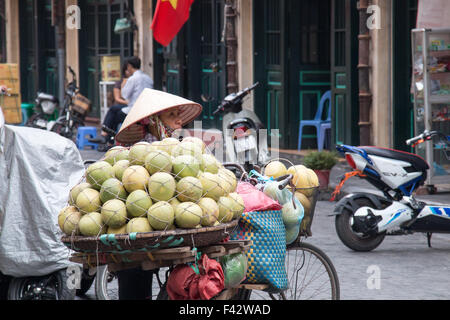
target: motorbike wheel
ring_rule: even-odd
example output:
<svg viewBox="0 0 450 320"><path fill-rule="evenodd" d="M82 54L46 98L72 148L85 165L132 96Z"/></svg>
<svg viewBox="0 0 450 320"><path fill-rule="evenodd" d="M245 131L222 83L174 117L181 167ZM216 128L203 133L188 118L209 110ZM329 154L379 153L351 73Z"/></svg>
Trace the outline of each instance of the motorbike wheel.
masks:
<svg viewBox="0 0 450 320"><path fill-rule="evenodd" d="M89 271L88 269L84 269L82 273L81 281L80 284L80 288L76 290L76 296L83 296L88 292L92 285L95 279L95 274L93 275L89 275Z"/></svg>
<svg viewBox="0 0 450 320"><path fill-rule="evenodd" d="M68 133L64 132L66 127L66 123L56 123L51 130L52 131L73 141L74 142L76 142L77 138L77 132L79 127L84 126L84 124L78 121L74 120L74 124L72 129L69 128Z"/></svg>
<svg viewBox="0 0 450 320"><path fill-rule="evenodd" d="M11 278L7 276L3 275L0 271L0 300L7 300L7 299L9 284Z"/></svg>
<svg viewBox="0 0 450 320"><path fill-rule="evenodd" d="M335 222L335 226L337 234L340 240L349 248L355 251L363 252L367 252L373 250L379 246L385 237L385 233L374 235L366 235L359 233L355 232L352 227L352 224L354 212L346 208L345 208L341 214L336 216ZM358 205L358 208L366 206L373 208L373 206L369 200L362 198L355 200Z"/></svg>
<svg viewBox="0 0 450 320"><path fill-rule="evenodd" d="M49 275L40 277L35 277L13 278L9 285L8 296L8 300L74 300L75 296L75 289L69 289L67 285L68 276L66 273L66 269L62 269Z"/></svg>

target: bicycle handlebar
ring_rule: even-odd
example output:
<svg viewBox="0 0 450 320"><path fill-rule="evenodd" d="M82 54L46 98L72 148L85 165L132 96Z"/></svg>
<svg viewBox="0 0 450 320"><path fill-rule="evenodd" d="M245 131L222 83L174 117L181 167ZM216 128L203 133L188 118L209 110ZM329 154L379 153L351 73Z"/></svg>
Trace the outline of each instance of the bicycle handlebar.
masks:
<svg viewBox="0 0 450 320"><path fill-rule="evenodd" d="M443 140L441 141L445 141L446 144L449 144L449 142L446 135L438 131L429 131L425 130L423 133L417 136L407 140L406 143L408 145L412 145L413 147L426 141L430 140L435 136L437 136Z"/></svg>
<svg viewBox="0 0 450 320"><path fill-rule="evenodd" d="M283 190L289 184L293 178L293 176L292 174L288 174L288 175L281 176L273 180L280 182L278 186L279 190Z"/></svg>
<svg viewBox="0 0 450 320"><path fill-rule="evenodd" d="M415 137L414 137L410 139L406 140L406 145L411 146L409 145L414 144L419 141L423 139L423 134L420 135Z"/></svg>

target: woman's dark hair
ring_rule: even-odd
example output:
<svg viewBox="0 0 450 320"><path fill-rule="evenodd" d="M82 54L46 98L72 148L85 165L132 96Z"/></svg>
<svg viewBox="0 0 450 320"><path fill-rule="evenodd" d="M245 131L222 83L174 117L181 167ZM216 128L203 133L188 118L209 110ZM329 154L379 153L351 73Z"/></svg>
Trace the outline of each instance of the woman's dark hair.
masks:
<svg viewBox="0 0 450 320"><path fill-rule="evenodd" d="M124 63L122 66L121 70L121 74L122 78L126 78L127 63Z"/></svg>
<svg viewBox="0 0 450 320"><path fill-rule="evenodd" d="M125 65L131 65L134 69L139 70L141 67L141 60L137 57L133 56L133 57L128 58L125 63Z"/></svg>

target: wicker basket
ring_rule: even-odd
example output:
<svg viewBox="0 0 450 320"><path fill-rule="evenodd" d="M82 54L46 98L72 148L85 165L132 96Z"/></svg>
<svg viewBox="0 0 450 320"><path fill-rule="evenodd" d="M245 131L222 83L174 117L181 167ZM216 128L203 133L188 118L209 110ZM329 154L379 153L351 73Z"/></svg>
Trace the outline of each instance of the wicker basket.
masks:
<svg viewBox="0 0 450 320"><path fill-rule="evenodd" d="M77 252L90 253L119 253L150 252L155 250L185 246L196 247L206 246L212 244L220 242L233 232L238 223L238 219L231 222L212 227L207 227L196 229L180 229L165 231L160 231L143 233L125 234L116 235L112 234L105 234L98 237L66 236L62 237L62 242L69 248Z"/></svg>
<svg viewBox="0 0 450 320"><path fill-rule="evenodd" d="M72 109L77 112L83 116L84 116L90 111L91 107L92 104L90 100L78 92L73 99L72 102Z"/></svg>
<svg viewBox="0 0 450 320"><path fill-rule="evenodd" d="M299 236L304 236L308 237L312 236L311 227L314 216L316 204L318 199L319 191L319 187L315 187L313 188L309 188L303 189L295 188L295 192L299 192L304 193L301 191L306 191L307 194L311 194L311 195L307 197L310 203L310 208L308 209L305 208L304 215L300 228L300 231Z"/></svg>
<svg viewBox="0 0 450 320"><path fill-rule="evenodd" d="M300 228L299 237L308 237L312 236L311 227L314 215L316 203L318 199L320 186L316 187L306 188L296 188L292 182L289 185L291 192L296 193L294 192L299 192L303 194L308 198L310 205L309 209L305 208L304 215ZM275 161L286 162L291 166L295 166L290 160L282 158L276 158L271 160L265 165L263 169L264 174L265 167L271 162ZM282 177L278 179L282 179Z"/></svg>

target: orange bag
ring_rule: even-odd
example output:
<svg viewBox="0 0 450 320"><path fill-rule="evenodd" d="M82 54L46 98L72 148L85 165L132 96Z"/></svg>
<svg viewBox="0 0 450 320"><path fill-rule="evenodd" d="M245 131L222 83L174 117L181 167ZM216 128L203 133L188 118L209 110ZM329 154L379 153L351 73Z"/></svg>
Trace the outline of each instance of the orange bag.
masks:
<svg viewBox="0 0 450 320"><path fill-rule="evenodd" d="M213 259L209 259L207 255L203 254L198 264L192 265L187 264L177 265L172 272L171 272L166 286L167 292L171 300L208 300L215 296L223 290L225 278L223 270L219 262Z"/></svg>

